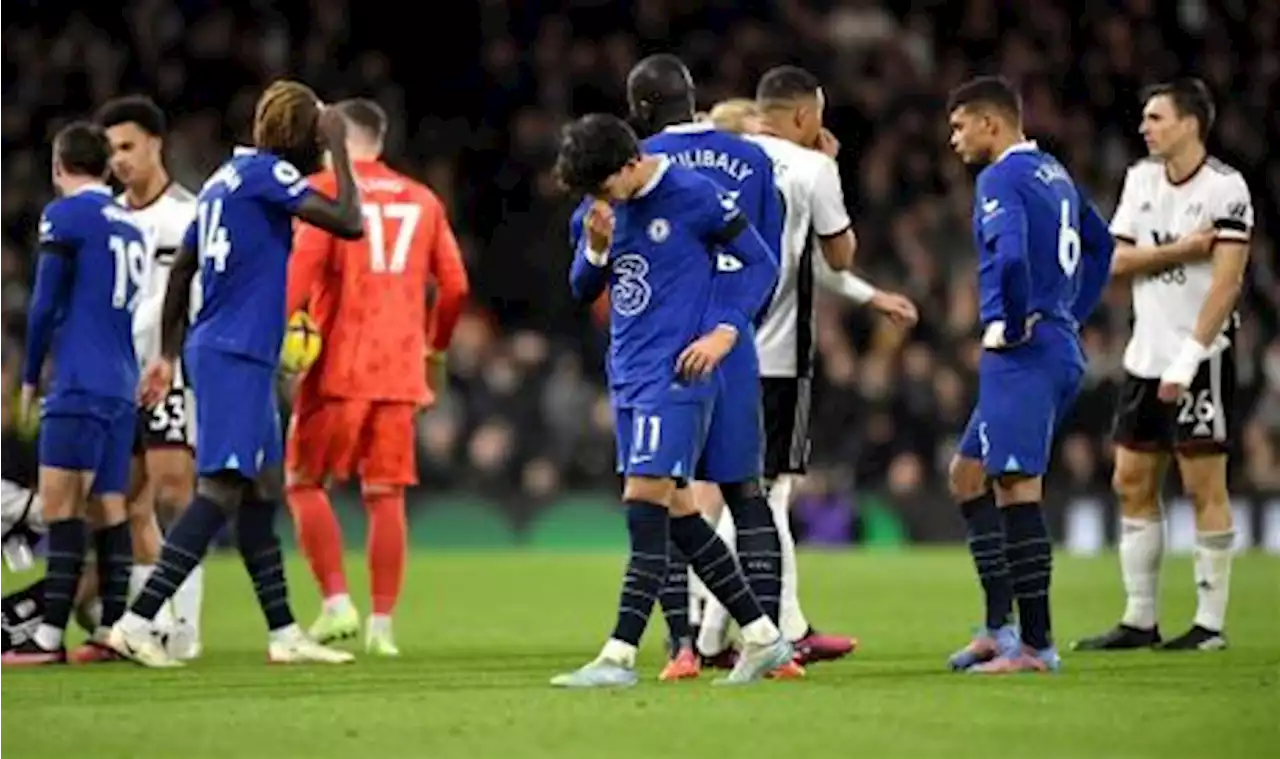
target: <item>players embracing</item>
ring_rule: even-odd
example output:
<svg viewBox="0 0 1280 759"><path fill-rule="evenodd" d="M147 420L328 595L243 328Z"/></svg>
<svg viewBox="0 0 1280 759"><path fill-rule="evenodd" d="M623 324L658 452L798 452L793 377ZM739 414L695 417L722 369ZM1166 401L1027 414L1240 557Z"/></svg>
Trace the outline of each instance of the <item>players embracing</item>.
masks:
<svg viewBox="0 0 1280 759"><path fill-rule="evenodd" d="M467 274L442 201L428 188L391 169L380 159L387 126L386 114L371 100L343 100L332 108L347 121L346 145L353 165L366 232L362 240L346 240L313 224L301 223L296 229L289 269L287 314L308 306L323 338L323 353L300 381L287 441L288 499L302 548L324 597L322 612L310 629L311 637L323 643L355 636L360 618L346 587L341 530L325 490L329 482L358 477L369 522L368 559L372 590L365 649L377 655L398 655L390 619L403 582L407 548L404 490L417 483L414 435L417 412L433 403L446 351L468 292ZM338 179L331 169L312 178L315 187L330 192ZM431 283L435 284L434 305L427 304Z"/></svg>

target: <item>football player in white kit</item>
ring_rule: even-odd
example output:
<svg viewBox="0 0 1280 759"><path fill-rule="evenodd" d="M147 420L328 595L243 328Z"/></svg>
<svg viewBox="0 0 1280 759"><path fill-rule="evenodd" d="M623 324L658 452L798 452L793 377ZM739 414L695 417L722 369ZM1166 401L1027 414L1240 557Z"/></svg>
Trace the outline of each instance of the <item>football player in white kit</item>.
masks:
<svg viewBox="0 0 1280 759"><path fill-rule="evenodd" d="M159 350L160 312L172 262L184 234L195 215L195 195L172 179L162 158L167 121L162 110L148 97L130 96L109 101L99 109L96 118L107 134L112 152L109 168L124 189L117 201L133 210L156 240L156 254L141 302L135 314L134 337L139 360L145 365ZM195 483L193 447L195 439L194 399L179 370L175 372L174 386L164 400L153 408L140 408L130 513L135 564L130 586L131 596L141 590L160 553L161 535L156 516L171 522L192 499ZM198 656L204 569L198 567L174 596L171 614L163 610L157 621L175 658L190 659ZM193 314L199 307L198 281L193 287Z"/></svg>
<svg viewBox="0 0 1280 759"><path fill-rule="evenodd" d="M1120 560L1127 601L1120 623L1108 632L1076 642L1078 650L1113 650L1156 647L1166 650L1214 650L1226 647L1225 626L1235 528L1227 487L1227 450L1233 431L1232 402L1235 390L1234 339L1238 318L1235 309L1247 263L1254 214L1249 190L1240 172L1207 154L1205 141L1216 115L1212 97L1202 81L1188 78L1148 89L1140 129L1151 155L1130 168L1110 227L1117 243L1112 276L1131 280L1134 324L1124 358L1125 374L1116 412L1114 489L1121 508ZM1195 510L1194 570L1198 601L1192 628L1177 638L1163 642L1158 627L1158 582L1164 537L1159 493L1171 458Z"/></svg>
<svg viewBox="0 0 1280 759"><path fill-rule="evenodd" d="M714 108L710 117L720 128L747 133L773 159L776 181L784 199L785 215L780 277L770 309L756 336L761 368L766 439L765 476L782 550L781 630L796 646L802 664L841 657L852 651L857 641L841 636L820 634L811 627L799 604L795 544L790 528L789 511L795 484L806 471L810 445L808 430L815 341L814 328L815 284L860 304L868 304L902 327L913 326L918 317L915 306L903 296L880 290L849 272L857 245L834 158L840 146L830 132L822 127L823 95L818 80L805 70L787 65L771 70L760 81L756 101L729 101ZM699 628L699 649L708 659L724 649L727 616L714 599L708 599ZM697 485L699 503L730 546L734 530L731 518L719 508L720 499L713 486ZM697 581L692 584L695 594L703 593ZM697 597L690 610L701 607Z"/></svg>

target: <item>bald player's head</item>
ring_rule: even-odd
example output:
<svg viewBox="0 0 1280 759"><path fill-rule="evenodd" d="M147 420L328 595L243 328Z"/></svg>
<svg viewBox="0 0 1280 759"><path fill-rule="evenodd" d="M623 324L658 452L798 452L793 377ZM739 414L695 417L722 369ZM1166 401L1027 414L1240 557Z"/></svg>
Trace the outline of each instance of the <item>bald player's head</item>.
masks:
<svg viewBox="0 0 1280 759"><path fill-rule="evenodd" d="M627 79L627 92L632 121L644 132L653 133L671 124L694 121L695 108L695 87L689 70L679 58L670 54L656 54L643 59L632 68Z"/></svg>

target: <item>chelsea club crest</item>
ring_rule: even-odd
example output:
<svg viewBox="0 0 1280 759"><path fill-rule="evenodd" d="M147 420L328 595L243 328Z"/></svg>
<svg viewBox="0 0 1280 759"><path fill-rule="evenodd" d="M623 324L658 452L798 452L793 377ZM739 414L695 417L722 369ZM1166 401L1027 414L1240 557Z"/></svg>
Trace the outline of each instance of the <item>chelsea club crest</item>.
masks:
<svg viewBox="0 0 1280 759"><path fill-rule="evenodd" d="M647 232L648 236L653 243L659 244L665 241L668 237L670 233L670 224L665 218L655 218L650 222Z"/></svg>

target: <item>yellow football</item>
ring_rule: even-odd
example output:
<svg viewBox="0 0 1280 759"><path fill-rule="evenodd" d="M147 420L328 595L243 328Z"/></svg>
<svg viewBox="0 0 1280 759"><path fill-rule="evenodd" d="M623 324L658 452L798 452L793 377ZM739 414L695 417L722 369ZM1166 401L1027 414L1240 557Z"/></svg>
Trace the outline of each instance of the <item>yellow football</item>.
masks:
<svg viewBox="0 0 1280 759"><path fill-rule="evenodd" d="M315 322L306 311L297 311L289 319L281 350L280 363L282 370L291 373L302 372L312 366L320 354L322 346L322 338Z"/></svg>

